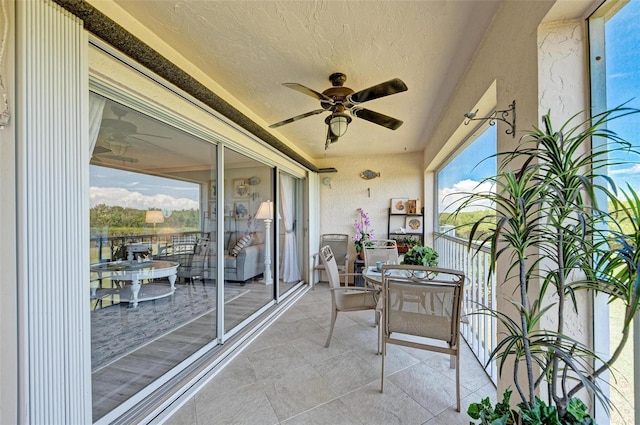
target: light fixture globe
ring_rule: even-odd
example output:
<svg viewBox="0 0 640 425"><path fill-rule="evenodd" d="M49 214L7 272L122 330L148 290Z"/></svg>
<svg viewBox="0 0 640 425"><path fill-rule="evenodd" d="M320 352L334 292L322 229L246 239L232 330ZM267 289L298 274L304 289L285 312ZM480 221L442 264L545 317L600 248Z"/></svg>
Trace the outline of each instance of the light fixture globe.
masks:
<svg viewBox="0 0 640 425"><path fill-rule="evenodd" d="M331 132L334 136L339 137L343 136L347 132L348 124L353 120L350 116L344 113L340 112L335 112L328 117L325 121L329 126Z"/></svg>

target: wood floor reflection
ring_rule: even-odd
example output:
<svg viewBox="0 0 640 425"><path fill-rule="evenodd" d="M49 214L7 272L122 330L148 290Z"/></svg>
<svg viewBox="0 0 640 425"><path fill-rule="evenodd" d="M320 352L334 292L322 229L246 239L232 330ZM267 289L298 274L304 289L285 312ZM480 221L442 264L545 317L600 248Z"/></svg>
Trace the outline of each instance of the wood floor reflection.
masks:
<svg viewBox="0 0 640 425"><path fill-rule="evenodd" d="M148 343L103 367L97 368L92 374L93 421L97 420L124 402L216 338L216 315L214 311L202 316L167 334ZM225 285L229 288L243 288L250 289L247 293L225 304L225 332L229 331L242 322L257 310L273 299L274 286L266 286L257 280L250 280L244 285L230 282ZM106 307L112 309L127 309L128 304ZM292 285L280 284L281 291L287 291ZM186 284L177 284L177 292L182 288ZM91 332L101 332L98 328ZM197 281L194 285L203 285Z"/></svg>

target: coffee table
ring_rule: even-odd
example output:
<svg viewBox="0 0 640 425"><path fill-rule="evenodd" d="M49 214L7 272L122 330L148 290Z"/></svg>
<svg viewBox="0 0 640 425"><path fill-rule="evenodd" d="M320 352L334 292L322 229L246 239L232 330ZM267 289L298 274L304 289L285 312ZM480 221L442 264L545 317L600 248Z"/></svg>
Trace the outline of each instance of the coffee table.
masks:
<svg viewBox="0 0 640 425"><path fill-rule="evenodd" d="M108 278L121 281L129 281L132 283L118 290L121 302L129 302L133 308L137 308L139 302L157 299L169 296L173 294L175 290L175 284L178 262L152 260L150 261L119 261L95 264L91 265L91 271L96 272L99 279ZM146 279L154 279L167 277L170 283L170 286L159 284L149 283L141 286L140 281ZM96 297L97 288L92 288L92 298Z"/></svg>

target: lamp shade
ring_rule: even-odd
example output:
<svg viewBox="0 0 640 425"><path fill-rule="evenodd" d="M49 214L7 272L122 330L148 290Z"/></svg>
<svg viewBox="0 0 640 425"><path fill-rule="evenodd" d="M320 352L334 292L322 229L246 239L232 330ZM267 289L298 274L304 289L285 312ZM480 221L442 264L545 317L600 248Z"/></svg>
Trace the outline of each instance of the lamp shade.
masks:
<svg viewBox="0 0 640 425"><path fill-rule="evenodd" d="M151 210L150 211L146 211L146 215L145 220L146 223L151 223L155 224L164 222L164 216L161 210Z"/></svg>
<svg viewBox="0 0 640 425"><path fill-rule="evenodd" d="M336 112L329 117L329 125L331 133L336 136L339 137L343 136L347 131L348 125L351 121L351 117L344 113Z"/></svg>
<svg viewBox="0 0 640 425"><path fill-rule="evenodd" d="M255 216L256 220L257 219L265 220L268 219L272 220L273 218L273 202L269 200L267 201L262 202Z"/></svg>

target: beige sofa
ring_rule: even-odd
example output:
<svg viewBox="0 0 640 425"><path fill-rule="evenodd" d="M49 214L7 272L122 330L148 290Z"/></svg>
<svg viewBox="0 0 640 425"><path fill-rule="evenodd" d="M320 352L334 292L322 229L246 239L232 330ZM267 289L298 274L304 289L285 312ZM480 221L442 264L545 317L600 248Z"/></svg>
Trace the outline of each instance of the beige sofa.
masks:
<svg viewBox="0 0 640 425"><path fill-rule="evenodd" d="M250 241L244 246L234 251L234 248L239 240L247 235L242 232L225 232L224 275L225 280L244 282L254 277L264 273L264 232L256 232L251 234Z"/></svg>

